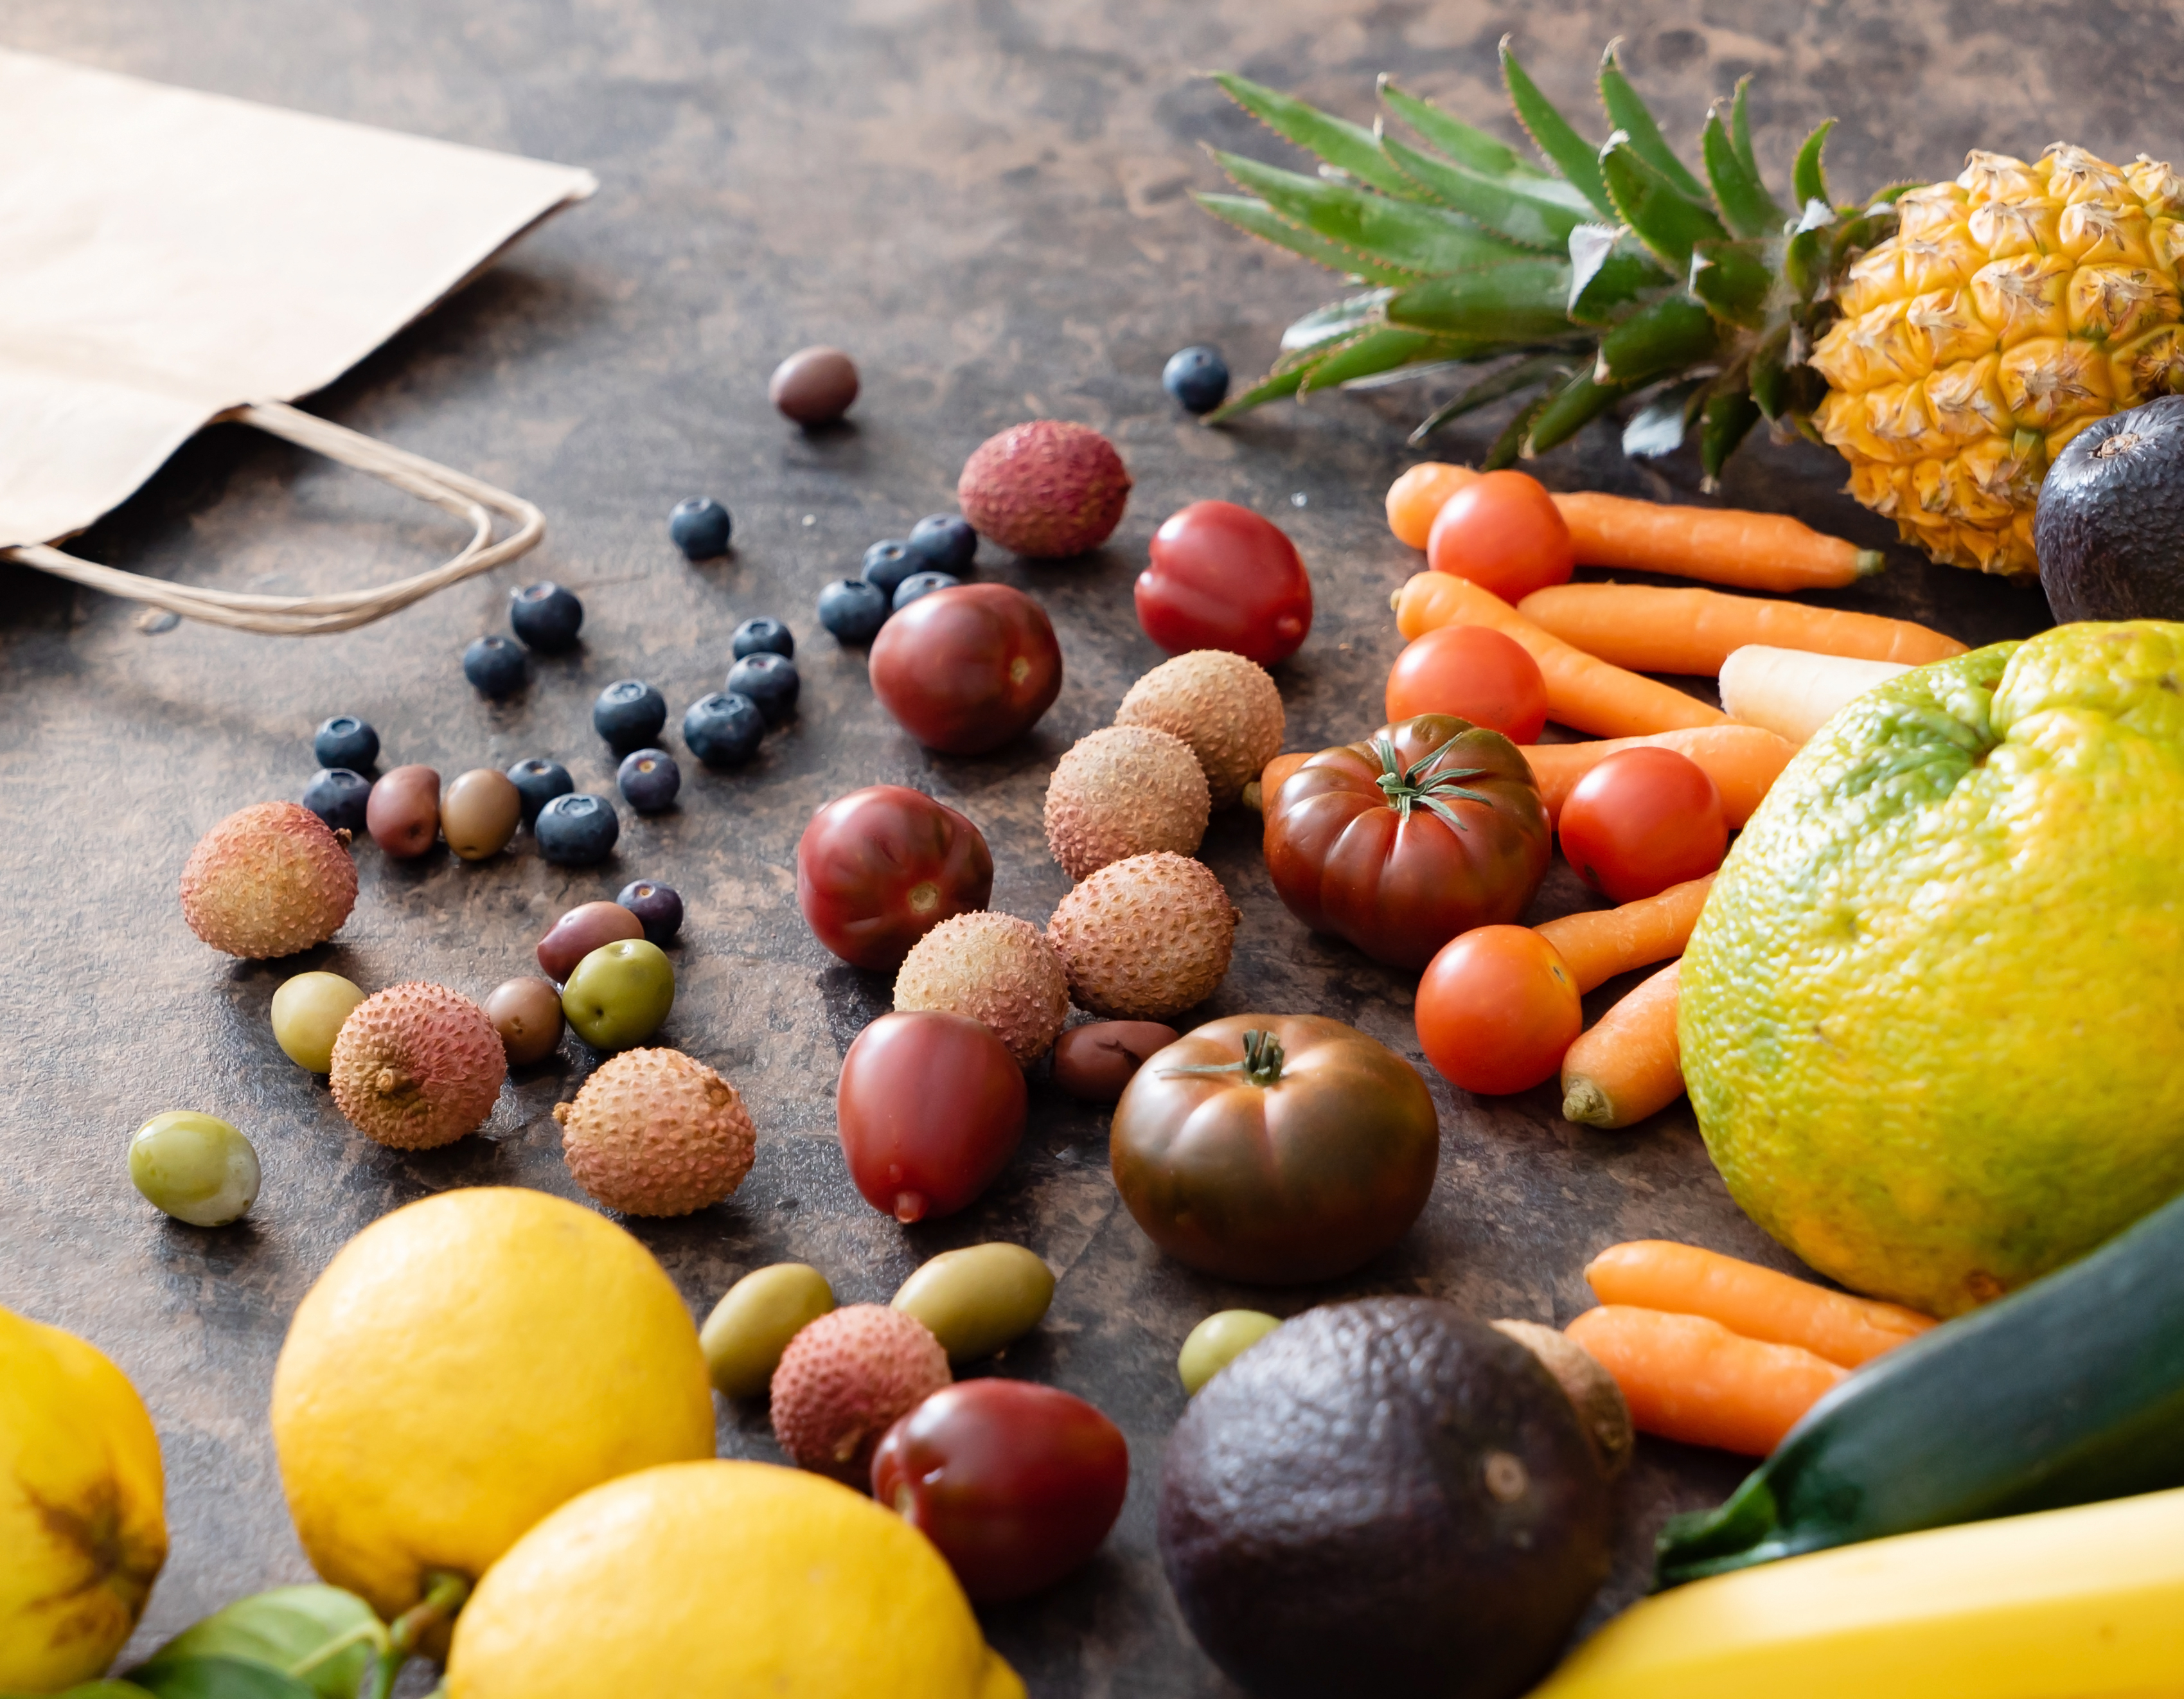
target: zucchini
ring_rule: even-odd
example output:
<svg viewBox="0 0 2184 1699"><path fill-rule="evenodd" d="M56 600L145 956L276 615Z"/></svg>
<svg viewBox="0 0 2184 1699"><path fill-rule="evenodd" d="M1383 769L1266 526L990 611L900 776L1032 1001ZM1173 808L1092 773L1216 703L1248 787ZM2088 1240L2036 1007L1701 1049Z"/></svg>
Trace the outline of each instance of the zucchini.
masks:
<svg viewBox="0 0 2184 1699"><path fill-rule="evenodd" d="M2164 1205L2078 1262L1873 1360L1821 1399L1722 1507L1671 1518L1656 1546L1656 1589L1796 1555L1888 1535L2124 1496L2184 1485L2184 1197Z"/></svg>

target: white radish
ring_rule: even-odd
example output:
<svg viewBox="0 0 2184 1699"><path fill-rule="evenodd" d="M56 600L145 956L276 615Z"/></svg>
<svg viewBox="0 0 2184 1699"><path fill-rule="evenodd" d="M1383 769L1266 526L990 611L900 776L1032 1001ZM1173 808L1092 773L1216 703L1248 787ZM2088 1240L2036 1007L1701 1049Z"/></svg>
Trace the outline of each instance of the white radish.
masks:
<svg viewBox="0 0 2184 1699"><path fill-rule="evenodd" d="M1762 645L1749 645L1735 649L1724 662L1718 679L1722 708L1733 720L1766 729L1802 745L1843 705L1882 682L1911 670L1903 664L1827 655Z"/></svg>

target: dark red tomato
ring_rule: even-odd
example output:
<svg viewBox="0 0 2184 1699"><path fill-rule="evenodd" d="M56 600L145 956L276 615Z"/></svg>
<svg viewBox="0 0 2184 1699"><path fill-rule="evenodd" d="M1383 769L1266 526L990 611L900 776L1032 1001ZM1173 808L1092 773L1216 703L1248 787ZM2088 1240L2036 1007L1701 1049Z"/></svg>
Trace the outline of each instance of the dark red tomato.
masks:
<svg viewBox="0 0 2184 1699"><path fill-rule="evenodd" d="M973 1602L989 1603L1019 1598L1052 1585L1096 1551L1117 1519L1126 1495L1129 1467L1127 1444L1115 1423L1085 1401L1051 1386L1000 1379L978 1379L954 1384L928 1397L891 1426L875 1452L872 1470L872 1492L933 1541Z"/></svg>
<svg viewBox="0 0 2184 1699"><path fill-rule="evenodd" d="M869 670L872 690L883 706L922 745L946 754L976 755L995 749L1031 727L1056 700L1062 679L1061 655L1051 624L1038 604L1018 589L993 582L947 588L922 596L889 620L871 647Z"/></svg>
<svg viewBox="0 0 2184 1699"><path fill-rule="evenodd" d="M1295 770L1262 805L1266 816L1264 853L1272 883L1287 906L1310 927L1345 938L1379 961L1404 968L1422 968L1449 939L1474 927L1514 921L1535 893L1552 857L1552 827L1530 768L1509 738L1450 716L1422 716L1383 728L1368 742L1320 751Z"/></svg>
<svg viewBox="0 0 2184 1699"><path fill-rule="evenodd" d="M1505 634L1485 627L1451 624L1424 633L1404 649L1390 671L1385 694L1385 711L1390 723L1426 713L1451 715L1498 732L1521 745L1536 742L1547 717L1547 693L1540 669L1529 651Z"/></svg>
<svg viewBox="0 0 2184 1699"><path fill-rule="evenodd" d="M1000 1172L1019 1142L1027 1121L1028 1092L1021 1069L992 1029L967 1017L936 1011L891 1012L868 1025L850 1044L838 1081L838 1131L853 1182L868 1202L905 1223L953 1213L975 1200Z"/></svg>
<svg viewBox="0 0 2184 1699"><path fill-rule="evenodd" d="M1440 508L1429 536L1427 552L1429 569L1464 577L1513 604L1537 589L1568 582L1574 570L1574 552L1568 529L1551 494L1535 479L1513 470L1490 472L1461 486Z"/></svg>
<svg viewBox="0 0 2184 1699"><path fill-rule="evenodd" d="M803 833L797 850L798 900L809 926L827 950L854 966L877 971L893 971L924 933L954 915L985 909L990 897L994 869L989 849L977 826L960 812L915 789L882 784L849 793L819 809Z"/></svg>
<svg viewBox="0 0 2184 1699"><path fill-rule="evenodd" d="M1726 854L1727 832L1721 797L1711 776L1683 754L1662 747L1639 747L1614 754L1591 769L1571 790L1561 810L1558 825L1563 854L1581 878L1619 904L1640 900L1716 870Z"/></svg>
<svg viewBox="0 0 2184 1699"><path fill-rule="evenodd" d="M1265 667L1292 655L1305 639L1312 621L1312 593L1305 565L1290 538L1272 522L1244 506L1209 499L1188 505L1162 523L1150 545L1150 564L1135 582L1135 604L1141 626L1156 643L1172 655L1206 649L1231 650Z"/></svg>
<svg viewBox="0 0 2184 1699"><path fill-rule="evenodd" d="M1497 1095L1525 1090L1553 1076L1583 1028L1579 990L1558 951L1537 932L1526 927L1503 925L1477 928L1455 938L1433 958L1418 987L1414 1020L1421 1045L1434 1067L1452 1083L1474 1094Z"/></svg>

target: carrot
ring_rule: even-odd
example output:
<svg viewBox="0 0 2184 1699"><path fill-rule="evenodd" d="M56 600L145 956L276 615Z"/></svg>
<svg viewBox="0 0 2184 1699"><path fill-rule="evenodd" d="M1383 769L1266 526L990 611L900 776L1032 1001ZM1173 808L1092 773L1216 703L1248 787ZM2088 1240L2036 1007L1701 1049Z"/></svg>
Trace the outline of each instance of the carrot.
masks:
<svg viewBox="0 0 2184 1699"><path fill-rule="evenodd" d="M1263 813L1266 801L1273 797L1283 783L1310 758L1312 752L1295 752L1278 755L1269 760L1259 778L1246 783L1240 799L1245 806Z"/></svg>
<svg viewBox="0 0 2184 1699"><path fill-rule="evenodd" d="M1387 518L1391 532L1407 546L1422 550L1426 547L1433 521L1450 495L1479 474L1468 468L1442 463L1425 462L1409 468L1392 482L1386 497Z"/></svg>
<svg viewBox="0 0 2184 1699"><path fill-rule="evenodd" d="M1816 1401L1842 1379L1847 1371L1801 1347L1747 1339L1704 1317L1668 1313L1646 1308L1611 1305L1582 1312L1564 1329L1601 1362L1621 1389L1637 1429L1675 1440L1760 1457L1770 1451Z"/></svg>
<svg viewBox="0 0 2184 1699"><path fill-rule="evenodd" d="M1607 736L1644 735L1685 727L1720 724L1727 716L1684 693L1593 658L1541 629L1494 594L1454 575L1429 571L1416 574L1393 599L1401 633L1408 640L1443 626L1461 623L1490 627L1513 638L1532 655L1546 682L1550 716L1562 724Z"/></svg>
<svg viewBox="0 0 2184 1699"><path fill-rule="evenodd" d="M1795 744L1803 744L1841 708L1870 688L1909 669L1898 663L1840 658L1762 645L1746 645L1733 652L1722 665L1719 681L1723 703L1735 719L1774 732Z"/></svg>
<svg viewBox="0 0 2184 1699"><path fill-rule="evenodd" d="M1518 612L1546 631L1603 660L1638 671L1716 675L1730 653L1749 644L1918 666L1966 652L1964 644L1915 622L1705 590L1604 583L1568 583L1536 590L1518 604Z"/></svg>
<svg viewBox="0 0 2184 1699"><path fill-rule="evenodd" d="M1579 912L1545 922L1534 928L1559 952L1580 994L1588 991L1623 972L1681 954L1715 877L1711 874L1671 887L1656 895L1607 910Z"/></svg>
<svg viewBox="0 0 2184 1699"><path fill-rule="evenodd" d="M1936 1326L1934 1319L1901 1306L1855 1296L1702 1248L1668 1240L1640 1240L1611 1246L1586 1266L1585 1277L1602 1302L1706 1317L1748 1339L1800 1347L1844 1368L1854 1368Z"/></svg>
<svg viewBox="0 0 2184 1699"><path fill-rule="evenodd" d="M1631 1125L1674 1102L1684 1091L1677 1025L1680 959L1644 980L1569 1046L1560 1067L1565 1120L1610 1130Z"/></svg>
<svg viewBox="0 0 2184 1699"><path fill-rule="evenodd" d="M1537 780L1551 819L1557 818L1563 802L1580 779L1606 758L1625 749L1649 745L1670 748L1691 758L1713 777L1722 797L1725 820L1732 828L1743 826L1796 752L1797 746L1776 733L1754 726L1728 723L1633 738L1524 746L1522 750Z"/></svg>

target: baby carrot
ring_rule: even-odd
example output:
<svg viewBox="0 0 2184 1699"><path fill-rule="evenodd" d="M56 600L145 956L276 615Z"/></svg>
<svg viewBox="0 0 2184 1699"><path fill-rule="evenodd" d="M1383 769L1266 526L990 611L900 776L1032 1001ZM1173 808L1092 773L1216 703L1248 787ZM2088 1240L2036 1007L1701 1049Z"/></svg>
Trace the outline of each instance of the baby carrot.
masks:
<svg viewBox="0 0 2184 1699"><path fill-rule="evenodd" d="M1677 728L1721 724L1726 716L1682 692L1593 658L1541 629L1494 594L1454 575L1429 571L1414 575L1392 600L1404 638L1412 640L1427 631L1457 623L1490 627L1511 638L1531 653L1546 683L1550 717L1561 724L1610 737L1644 735Z"/></svg>
<svg viewBox="0 0 2184 1699"><path fill-rule="evenodd" d="M1600 1022L1577 1039L1565 1053L1560 1072L1565 1120L1610 1130L1631 1125L1674 1102L1684 1091L1677 1025L1680 959L1648 978L1616 1004Z"/></svg>
<svg viewBox="0 0 2184 1699"><path fill-rule="evenodd" d="M1748 644L1917 666L1963 654L1966 645L1915 622L1814 607L1786 600L1724 594L1709 590L1603 583L1570 583L1535 590L1518 605L1521 615L1564 641L1610 663L1642 672L1717 675L1730 653Z"/></svg>
<svg viewBox="0 0 2184 1699"><path fill-rule="evenodd" d="M1643 899L1607 910L1579 912L1542 923L1534 929L1557 949L1581 994L1622 973L1682 953L1715 877L1710 873Z"/></svg>
<svg viewBox="0 0 2184 1699"><path fill-rule="evenodd" d="M1706 1317L1622 1306L1607 1306L1580 1313L1564 1331L1599 1360L1622 1390L1635 1428L1665 1438L1758 1457L1769 1453L1819 1399L1841 1380L1847 1371L1800 1347L1749 1340Z"/></svg>
<svg viewBox="0 0 2184 1699"><path fill-rule="evenodd" d="M1524 746L1522 750L1532 769L1551 818L1558 818L1560 808L1575 783L1601 761L1623 749L1644 744L1671 748L1691 759L1713 777L1721 795L1725 821L1732 828L1743 826L1797 751L1797 745L1772 731L1732 722L1674 731L1644 737Z"/></svg>
<svg viewBox="0 0 2184 1699"><path fill-rule="evenodd" d="M1853 1296L1716 1252L1674 1241L1641 1240L1611 1246L1586 1267L1586 1278L1604 1303L1704 1316L1751 1340L1798 1346L1842 1368L1854 1368L1936 1326L1933 1319L1898 1306Z"/></svg>

